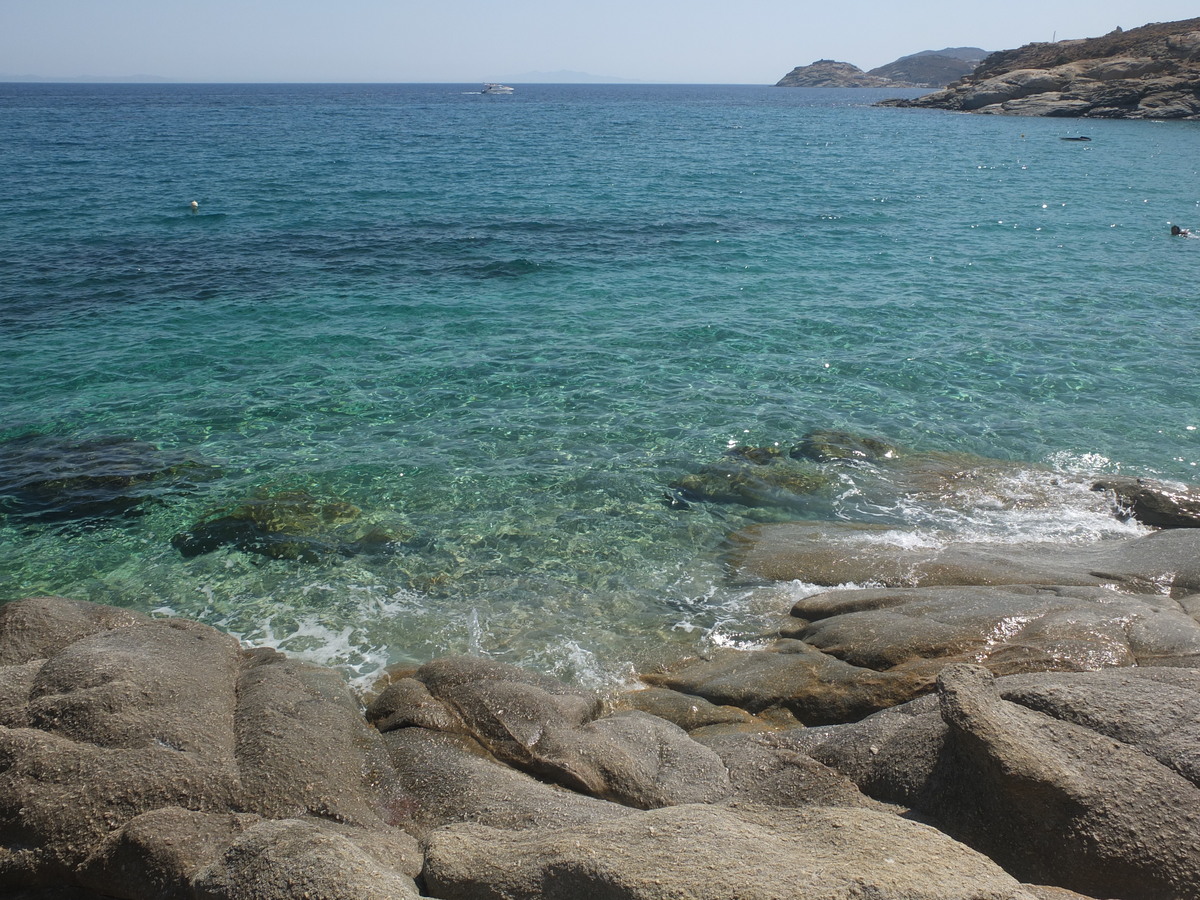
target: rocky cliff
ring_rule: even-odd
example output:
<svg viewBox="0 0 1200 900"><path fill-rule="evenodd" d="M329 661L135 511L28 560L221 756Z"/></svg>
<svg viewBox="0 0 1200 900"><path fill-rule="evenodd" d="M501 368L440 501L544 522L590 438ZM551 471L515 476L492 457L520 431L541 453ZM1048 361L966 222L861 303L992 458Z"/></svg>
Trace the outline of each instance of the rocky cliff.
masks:
<svg viewBox="0 0 1200 900"><path fill-rule="evenodd" d="M991 54L970 75L945 90L919 98L884 101L884 105L929 108L1012 115L1107 118L1200 119L1200 17L1179 22L1150 24L1127 31L1117 30L1103 37L1028 45Z"/></svg>

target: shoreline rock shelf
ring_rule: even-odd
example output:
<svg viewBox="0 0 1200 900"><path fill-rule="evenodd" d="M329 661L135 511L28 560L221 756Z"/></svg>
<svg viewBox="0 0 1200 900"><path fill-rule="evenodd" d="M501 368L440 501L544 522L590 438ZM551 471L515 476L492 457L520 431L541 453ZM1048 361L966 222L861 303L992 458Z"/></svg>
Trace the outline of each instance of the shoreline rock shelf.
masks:
<svg viewBox="0 0 1200 900"><path fill-rule="evenodd" d="M879 105L938 109L1007 115L1103 118L1200 119L1200 18L1168 23L1156 23L1124 31L1120 29L1102 37L1025 45L1021 48L994 53L984 59L973 72L946 89L913 99L886 100Z"/></svg>
<svg viewBox="0 0 1200 900"><path fill-rule="evenodd" d="M365 708L340 674L266 649L248 649L210 626L56 597L27 598L0 606L0 893L23 900L282 900L305 896L335 900L538 898L892 900L1173 900L1200 896L1200 506L1190 488L1134 479L1111 479L1090 485L1115 513L1179 527L1093 545L913 544L896 528L815 521L756 524L729 538L732 577L838 586L798 599L778 630L754 648L719 648L642 675L638 688L606 696L489 658L447 657L389 675ZM674 488L691 502L788 505L821 489L811 466L871 466L886 482L943 498L954 485L1003 475L1010 464L970 457L913 453L874 439L817 431L789 449L738 448Z"/></svg>
<svg viewBox="0 0 1200 900"><path fill-rule="evenodd" d="M497 661L466 657L441 658L394 678L364 714L341 675L267 650L248 650L209 626L48 596L0 607L0 890L30 898L291 898L300 890L326 898L755 897L878 898L1184 898L1200 887L1200 624L1185 561L1200 558L1200 531L1180 530L1127 541L1109 555L1112 585L915 586L828 592L800 600L772 647L721 651L644 678L659 686L608 698Z"/></svg>

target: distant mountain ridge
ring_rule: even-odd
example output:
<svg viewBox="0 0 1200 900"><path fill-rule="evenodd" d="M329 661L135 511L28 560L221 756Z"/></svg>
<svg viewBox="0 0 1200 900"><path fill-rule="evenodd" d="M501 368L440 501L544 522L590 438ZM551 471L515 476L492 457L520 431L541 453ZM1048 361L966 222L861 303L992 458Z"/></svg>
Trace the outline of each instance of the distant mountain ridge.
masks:
<svg viewBox="0 0 1200 900"><path fill-rule="evenodd" d="M138 74L123 76L95 76L81 75L69 77L46 77L37 75L0 73L0 83L152 83L171 83L172 79L146 74Z"/></svg>
<svg viewBox="0 0 1200 900"><path fill-rule="evenodd" d="M988 51L972 47L944 48L939 51L927 50L905 56L893 62L866 72L850 63L825 59L816 61L808 66L798 66L776 83L778 87L839 87L844 88L919 87L942 88L971 73L979 62L988 56Z"/></svg>
<svg viewBox="0 0 1200 900"><path fill-rule="evenodd" d="M1031 44L989 55L970 75L948 89L915 99L885 101L885 105L910 106L1007 115L1107 118L1200 119L1200 17L1168 23L1153 23L1125 31L1119 28L1102 37Z"/></svg>

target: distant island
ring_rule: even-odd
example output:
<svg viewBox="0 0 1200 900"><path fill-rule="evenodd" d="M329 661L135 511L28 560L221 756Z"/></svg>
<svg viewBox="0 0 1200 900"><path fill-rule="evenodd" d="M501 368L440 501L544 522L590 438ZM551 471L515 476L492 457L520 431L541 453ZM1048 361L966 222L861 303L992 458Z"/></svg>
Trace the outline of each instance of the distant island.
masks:
<svg viewBox="0 0 1200 900"><path fill-rule="evenodd" d="M905 56L889 64L866 71L850 63L826 59L818 60L807 66L798 66L776 83L778 87L883 88L892 87L943 88L970 74L983 59L988 56L988 51L973 47L958 47L935 51L927 50Z"/></svg>
<svg viewBox="0 0 1200 900"><path fill-rule="evenodd" d="M975 70L944 90L914 99L886 100L880 105L941 109L989 114L1100 118L1200 119L1200 17L1171 23L1154 23L1125 31L1119 28L1102 37L1030 44L988 55Z"/></svg>

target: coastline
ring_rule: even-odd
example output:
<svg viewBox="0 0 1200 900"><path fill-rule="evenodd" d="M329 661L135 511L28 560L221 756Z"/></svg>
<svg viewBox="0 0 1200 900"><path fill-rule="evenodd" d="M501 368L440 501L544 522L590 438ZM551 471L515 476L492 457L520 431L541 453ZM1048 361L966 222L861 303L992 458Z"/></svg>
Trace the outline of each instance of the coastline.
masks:
<svg viewBox="0 0 1200 900"><path fill-rule="evenodd" d="M1091 485L1119 514L1179 525L1082 546L957 544L923 548L878 542L881 529L835 522L765 522L730 537L733 578L877 587L827 590L799 599L778 631L753 648L726 647L640 675L641 689L605 694L481 656L445 657L393 671L360 701L339 674L265 648L251 649L206 625L59 598L18 600L0 608L0 741L4 762L0 791L0 884L13 891L74 890L89 898L291 898L296 884L326 898L619 896L644 899L750 897L844 897L851 888L882 898L1151 898L1187 896L1200 888L1200 826L1190 812L1200 799L1194 725L1200 709L1200 501L1186 487L1127 479ZM876 439L826 433L807 439L807 452L890 459L894 448ZM927 458L906 471L934 478Z"/></svg>

